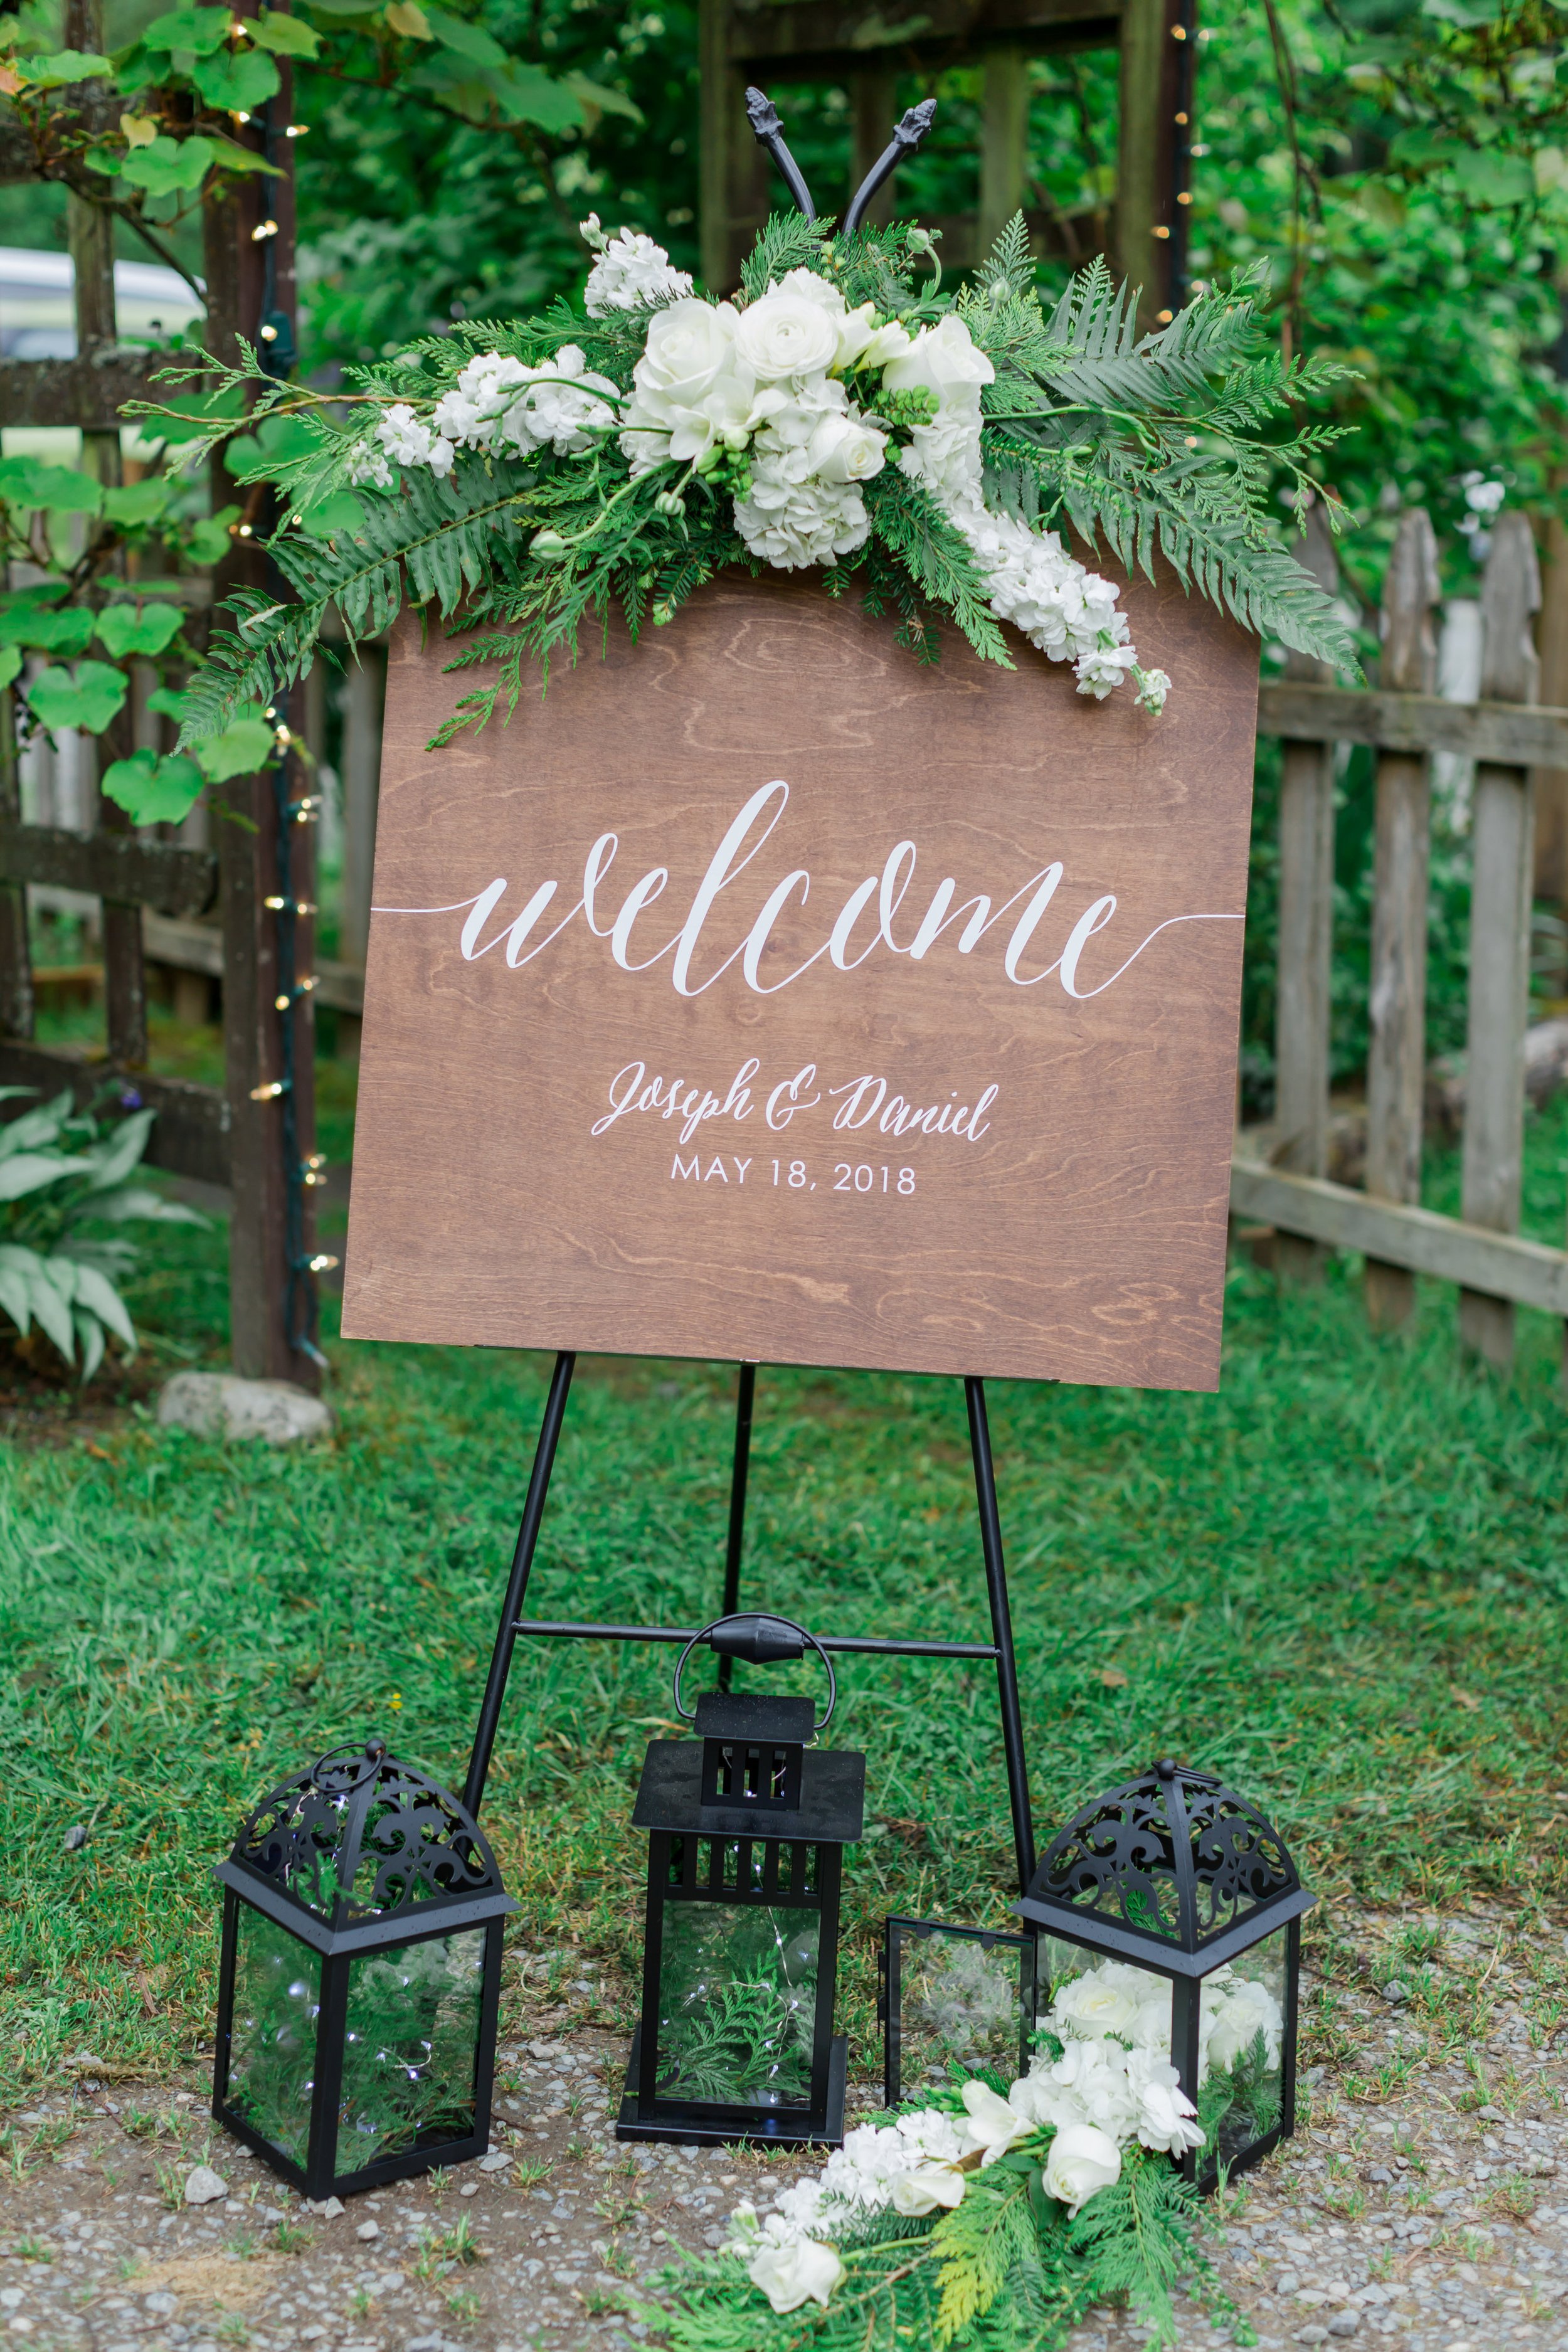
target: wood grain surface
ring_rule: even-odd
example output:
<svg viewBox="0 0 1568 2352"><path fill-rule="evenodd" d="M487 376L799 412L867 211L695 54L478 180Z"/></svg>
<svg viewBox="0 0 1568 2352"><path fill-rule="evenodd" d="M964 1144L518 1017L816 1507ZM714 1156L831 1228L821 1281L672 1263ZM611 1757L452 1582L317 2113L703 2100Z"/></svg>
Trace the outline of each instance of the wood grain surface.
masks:
<svg viewBox="0 0 1568 2352"><path fill-rule="evenodd" d="M1126 593L1140 656L1176 680L1163 717L1139 712L1129 688L1100 705L1011 632L1016 670L982 664L950 629L939 666L922 669L884 624L804 583L724 579L634 647L617 627L479 737L424 749L461 688L405 622L390 663L342 1328L355 1338L801 1362L1192 1389L1217 1383L1257 687L1253 643L1170 580Z"/></svg>

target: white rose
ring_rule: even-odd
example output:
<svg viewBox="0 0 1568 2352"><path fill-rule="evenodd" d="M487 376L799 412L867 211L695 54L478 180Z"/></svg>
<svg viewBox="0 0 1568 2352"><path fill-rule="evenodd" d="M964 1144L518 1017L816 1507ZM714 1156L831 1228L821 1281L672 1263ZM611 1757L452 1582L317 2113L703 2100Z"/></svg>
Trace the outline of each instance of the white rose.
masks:
<svg viewBox="0 0 1568 2352"><path fill-rule="evenodd" d="M762 382L823 373L836 363L837 350L837 321L816 299L797 292L778 290L764 295L739 316L735 337L738 356Z"/></svg>
<svg viewBox="0 0 1568 2352"><path fill-rule="evenodd" d="M941 404L978 408L979 388L994 381L994 370L989 359L975 346L965 324L955 313L949 313L934 325L922 329L909 349L884 367L883 381L890 390L925 388L935 394Z"/></svg>
<svg viewBox="0 0 1568 2352"><path fill-rule="evenodd" d="M1261 2032L1268 2065L1279 2064L1284 2021L1279 2005L1266 1986L1252 1979L1234 1979L1223 1987L1211 2012L1203 2017L1201 2032L1209 2063L1229 2068L1249 2050ZM1205 2008L1213 1997L1205 1985ZM1124 648L1115 649L1119 659Z"/></svg>
<svg viewBox="0 0 1568 2352"><path fill-rule="evenodd" d="M1064 1984L1049 2011L1050 2024L1065 2036L1102 2038L1113 2034L1131 2039L1142 2005L1128 1988L1092 1970Z"/></svg>
<svg viewBox="0 0 1568 2352"><path fill-rule="evenodd" d="M791 293L818 305L834 322L837 350L832 364L840 369L857 365L880 365L910 345L910 336L896 321L891 331L877 328L875 306L868 301L849 311L840 289L804 266L788 272L783 280L770 283L769 293Z"/></svg>
<svg viewBox="0 0 1568 2352"><path fill-rule="evenodd" d="M876 331L858 354L858 364L868 368L883 368L910 350L913 340L901 322L894 318Z"/></svg>
<svg viewBox="0 0 1568 2352"><path fill-rule="evenodd" d="M664 454L683 461L701 456L731 430L740 428L742 441L754 383L749 371L739 365L735 347L736 314L730 304L711 305L694 298L675 300L653 316L643 353L633 371L634 394L623 415L626 432L622 444L634 462L655 463Z"/></svg>
<svg viewBox="0 0 1568 2352"><path fill-rule="evenodd" d="M896 2178L892 2189L892 2207L905 2216L922 2216L941 2208L954 2209L962 2200L965 2189L964 2176L949 2165L926 2163Z"/></svg>
<svg viewBox="0 0 1568 2352"><path fill-rule="evenodd" d="M1042 2176L1047 2192L1067 2206L1070 2218L1101 2188L1116 2182L1122 2166L1117 2144L1105 2133L1089 2125L1067 2125L1058 2130Z"/></svg>
<svg viewBox="0 0 1568 2352"><path fill-rule="evenodd" d="M813 471L824 481L841 484L870 479L883 469L887 436L854 415L829 414L816 423L807 446Z"/></svg>
<svg viewBox="0 0 1568 2352"><path fill-rule="evenodd" d="M752 2284L765 2294L775 2313L782 2315L798 2307L809 2298L825 2305L844 2274L844 2264L832 2247L805 2240L787 2245L765 2244L752 2256L747 2270Z"/></svg>

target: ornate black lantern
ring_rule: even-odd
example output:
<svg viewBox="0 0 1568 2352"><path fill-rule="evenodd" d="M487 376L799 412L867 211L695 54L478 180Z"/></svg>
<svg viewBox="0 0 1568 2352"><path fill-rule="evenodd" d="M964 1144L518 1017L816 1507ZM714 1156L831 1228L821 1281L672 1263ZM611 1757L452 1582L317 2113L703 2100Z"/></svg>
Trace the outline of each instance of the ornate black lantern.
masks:
<svg viewBox="0 0 1568 2352"><path fill-rule="evenodd" d="M845 2039L833 2035L842 1849L863 1832L864 1757L812 1746L832 1714L835 1696L831 1663L811 1634L782 1619L742 1615L719 1621L687 1643L675 1675L675 1711L696 1725L697 1740L656 1740L647 1750L632 1821L650 1833L643 2003L616 2129L619 2138L697 2144L752 2141L780 2147L840 2143L845 2108ZM713 1691L699 1699L694 1716L680 1704L680 1672L697 1642L758 1664L816 1651L829 1675L829 1705L818 1722L809 1699Z"/></svg>
<svg viewBox="0 0 1568 2352"><path fill-rule="evenodd" d="M269 1794L241 1828L229 1858L214 1872L226 1890L213 2104L214 2116L309 2198L350 2192L487 2151L504 1916L513 1910L487 1842L458 1801L373 1740L331 1753Z"/></svg>
<svg viewBox="0 0 1568 2352"><path fill-rule="evenodd" d="M1040 1933L1039 1998L1043 2022L1058 2004L1085 2019L1138 2018L1137 2037L1158 2026L1205 2134L1204 2146L1183 2158L1184 2173L1205 2189L1215 2186L1222 2165L1230 2172L1252 2164L1294 2130L1300 1918L1317 1898L1303 1887L1280 1835L1258 1810L1211 1777L1166 1760L1081 1809L1050 1844L1017 1911Z"/></svg>

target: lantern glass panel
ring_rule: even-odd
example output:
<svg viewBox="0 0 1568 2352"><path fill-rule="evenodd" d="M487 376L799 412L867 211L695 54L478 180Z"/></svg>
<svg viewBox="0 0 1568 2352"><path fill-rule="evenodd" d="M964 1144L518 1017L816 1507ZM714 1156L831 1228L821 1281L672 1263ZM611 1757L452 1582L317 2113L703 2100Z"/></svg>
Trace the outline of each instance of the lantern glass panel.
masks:
<svg viewBox="0 0 1568 2352"><path fill-rule="evenodd" d="M342 2080L335 2169L344 2175L418 2147L467 2138L476 2128L476 2074L481 2030L486 1928L481 1927L361 1956L350 1962Z"/></svg>
<svg viewBox="0 0 1568 2352"><path fill-rule="evenodd" d="M237 1906L236 1964L228 2103L237 2115L287 2158L303 2167L309 2145L316 2061L321 1963L320 1957L280 1925L246 1903Z"/></svg>
<svg viewBox="0 0 1568 2352"><path fill-rule="evenodd" d="M1200 2036L1199 2120L1205 2132L1205 2162L1231 2163L1253 2143L1279 2126L1281 2119L1283 2087L1283 2041L1287 1995L1287 1956L1289 1927L1278 1930L1203 1981Z"/></svg>
<svg viewBox="0 0 1568 2352"><path fill-rule="evenodd" d="M761 1902L732 1905L698 1899L671 1902L665 1910L659 1970L658 2096L767 2107L809 2105L822 1917L816 1907Z"/></svg>
<svg viewBox="0 0 1568 2352"><path fill-rule="evenodd" d="M1027 2030L1035 2021L1026 2013L1028 1971L1026 1939L1010 1936L987 1938L934 1925L921 1931L894 1921L891 1931L898 1937L897 1974L900 2082L910 2096L923 2081L947 2081L949 2065L957 2063L972 2073L984 2066L1011 2080L1020 2068Z"/></svg>

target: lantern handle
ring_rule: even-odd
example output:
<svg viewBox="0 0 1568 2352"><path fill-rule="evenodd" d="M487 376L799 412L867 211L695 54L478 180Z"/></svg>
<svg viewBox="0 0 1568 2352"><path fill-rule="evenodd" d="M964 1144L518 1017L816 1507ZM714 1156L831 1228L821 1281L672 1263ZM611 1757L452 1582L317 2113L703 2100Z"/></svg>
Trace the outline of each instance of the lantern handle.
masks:
<svg viewBox="0 0 1568 2352"><path fill-rule="evenodd" d="M386 1742L374 1737L362 1744L347 1743L322 1755L311 1769L310 1777L314 1785L325 1792L329 1785L326 1775L331 1775L331 1794L351 1794L379 1770L388 1753Z"/></svg>
<svg viewBox="0 0 1568 2352"><path fill-rule="evenodd" d="M832 1662L822 1643L804 1625L773 1615L744 1612L721 1617L696 1632L684 1644L674 1672L673 1698L676 1713L683 1721L694 1721L696 1710L684 1708L680 1696L681 1674L693 1648L705 1642L722 1655L740 1655L755 1664L771 1663L783 1658L800 1658L807 1645L816 1653L828 1677L828 1703L814 1727L816 1734L826 1728L837 1704L837 1682ZM747 1629L731 1633L726 1643L711 1639L728 1628ZM780 1633L798 1637L795 1643L779 1641Z"/></svg>

